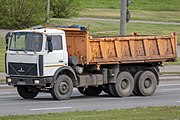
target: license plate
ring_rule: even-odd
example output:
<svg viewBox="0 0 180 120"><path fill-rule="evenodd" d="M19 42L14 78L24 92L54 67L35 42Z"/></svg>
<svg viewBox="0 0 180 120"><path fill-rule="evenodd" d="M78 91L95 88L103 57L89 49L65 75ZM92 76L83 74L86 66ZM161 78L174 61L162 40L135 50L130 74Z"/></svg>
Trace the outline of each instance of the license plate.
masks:
<svg viewBox="0 0 180 120"><path fill-rule="evenodd" d="M16 83L18 84L16 85L25 85L25 82L20 81Z"/></svg>

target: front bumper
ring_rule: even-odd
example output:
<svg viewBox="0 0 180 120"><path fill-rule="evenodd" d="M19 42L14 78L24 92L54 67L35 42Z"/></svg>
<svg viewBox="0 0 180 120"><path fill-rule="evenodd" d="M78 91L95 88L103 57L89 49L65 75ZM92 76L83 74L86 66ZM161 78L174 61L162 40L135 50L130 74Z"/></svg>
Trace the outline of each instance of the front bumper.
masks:
<svg viewBox="0 0 180 120"><path fill-rule="evenodd" d="M6 77L6 83L9 85L15 86L20 85L37 86L42 87L49 87L53 86L51 85L53 82L53 77L30 77L16 76L8 76L10 77Z"/></svg>

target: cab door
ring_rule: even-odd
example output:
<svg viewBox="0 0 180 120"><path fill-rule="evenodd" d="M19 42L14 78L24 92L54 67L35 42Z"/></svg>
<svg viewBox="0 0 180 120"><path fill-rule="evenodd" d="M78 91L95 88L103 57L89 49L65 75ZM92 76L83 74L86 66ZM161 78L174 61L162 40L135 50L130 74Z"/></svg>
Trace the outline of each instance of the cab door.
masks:
<svg viewBox="0 0 180 120"><path fill-rule="evenodd" d="M53 76L56 70L61 67L64 66L66 66L68 64L67 59L67 53L65 39L65 35L63 34L61 35L47 35L51 37L52 49L52 50L50 53L48 50L48 41L46 41L44 57L43 56L44 62L44 76Z"/></svg>

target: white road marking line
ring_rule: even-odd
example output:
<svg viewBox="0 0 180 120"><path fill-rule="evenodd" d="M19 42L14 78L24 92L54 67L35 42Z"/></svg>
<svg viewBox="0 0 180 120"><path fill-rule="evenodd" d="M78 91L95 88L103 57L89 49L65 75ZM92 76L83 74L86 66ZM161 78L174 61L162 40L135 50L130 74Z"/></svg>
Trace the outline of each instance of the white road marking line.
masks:
<svg viewBox="0 0 180 120"><path fill-rule="evenodd" d="M72 109L72 107L56 107L52 108L41 108L29 109L32 111L37 111L48 110L52 110L65 109Z"/></svg>
<svg viewBox="0 0 180 120"><path fill-rule="evenodd" d="M0 98L6 98L13 97L17 97L17 95L13 95L11 96L0 96Z"/></svg>
<svg viewBox="0 0 180 120"><path fill-rule="evenodd" d="M117 97L115 98L105 98L103 99L112 100L116 100L121 99L122 101L122 98L120 96L119 98Z"/></svg>
<svg viewBox="0 0 180 120"><path fill-rule="evenodd" d="M176 86L180 85L180 84L161 84L159 85L157 86Z"/></svg>
<svg viewBox="0 0 180 120"><path fill-rule="evenodd" d="M175 101L178 103L180 103L180 101Z"/></svg>
<svg viewBox="0 0 180 120"><path fill-rule="evenodd" d="M13 94L18 93L16 92L0 92L0 95Z"/></svg>
<svg viewBox="0 0 180 120"><path fill-rule="evenodd" d="M169 89L162 89L162 91L173 91L180 90L180 88L173 88Z"/></svg>

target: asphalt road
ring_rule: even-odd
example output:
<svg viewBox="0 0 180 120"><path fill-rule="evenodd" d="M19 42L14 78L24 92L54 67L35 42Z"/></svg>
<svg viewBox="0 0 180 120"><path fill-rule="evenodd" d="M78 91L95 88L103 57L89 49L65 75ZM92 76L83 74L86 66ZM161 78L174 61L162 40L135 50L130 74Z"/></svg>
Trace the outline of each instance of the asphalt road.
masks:
<svg viewBox="0 0 180 120"><path fill-rule="evenodd" d="M14 88L12 89L0 89L0 114L1 116L5 115L28 114L52 113L57 112L67 112L71 111L98 110L116 109L129 108L142 107L151 106L180 106L180 81L178 80L174 80L170 81L161 81L154 95L152 96L147 97L133 96L123 98L115 97L111 97L104 93L103 92L100 96L94 97L90 97L81 95L76 89L74 89L73 94L70 100L62 101L56 101L51 98L50 94L46 93L42 93L38 95L35 99L31 100L27 100L23 99L19 96Z"/></svg>

